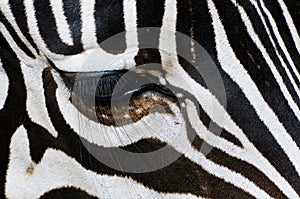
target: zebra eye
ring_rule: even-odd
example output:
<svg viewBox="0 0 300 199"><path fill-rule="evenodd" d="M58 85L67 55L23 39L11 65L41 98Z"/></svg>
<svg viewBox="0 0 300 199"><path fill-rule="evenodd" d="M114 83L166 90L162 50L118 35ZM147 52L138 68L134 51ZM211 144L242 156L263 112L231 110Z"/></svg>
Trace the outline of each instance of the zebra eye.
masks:
<svg viewBox="0 0 300 199"><path fill-rule="evenodd" d="M62 76L65 83L71 91L71 95L70 100L80 112L90 119L108 126L117 126L129 124L133 122L136 122L151 112L149 111L162 112L172 114L172 112L168 105L169 102L177 102L175 95L168 89L161 85L155 84L153 83L143 84L139 81L146 78L151 79L147 82L157 82L154 77L148 76L146 77L142 75L134 73L132 74L128 73L123 75L128 71L124 70L118 71L107 71L100 73L79 73L75 74L65 73Z"/></svg>

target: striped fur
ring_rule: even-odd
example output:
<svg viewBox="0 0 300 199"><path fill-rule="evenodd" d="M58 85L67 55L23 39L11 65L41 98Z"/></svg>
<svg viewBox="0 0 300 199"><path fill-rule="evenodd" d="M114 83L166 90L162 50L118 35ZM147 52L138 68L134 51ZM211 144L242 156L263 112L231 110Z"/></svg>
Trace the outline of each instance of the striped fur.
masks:
<svg viewBox="0 0 300 199"><path fill-rule="evenodd" d="M300 192L300 99L300 51L299 22L293 1L287 0L268 1L264 0L192 0L184 1L168 0L162 1L136 0L40 0L0 0L0 129L1 151L0 198L66 198L70 197L87 198L273 198L299 198ZM174 114L150 113L132 124L121 126L111 126L96 122L80 112L70 101L70 90L60 73L86 73L136 68L144 59L145 53L151 56L145 63L155 62L162 65L166 83L184 93L182 113L174 103L170 103L170 108ZM123 172L107 166L90 153L89 147L101 153L111 153L119 147L137 153L153 151L167 145L179 157L175 162L158 170L142 173ZM198 73L180 56L171 56L160 49L168 49L175 52L180 50L175 31L181 32L198 42L209 54L219 70L225 88L227 103L223 102L219 94L209 88ZM137 30L144 27L161 27L153 42L157 49L141 50L143 34ZM119 45L116 49L102 43L108 38L126 30L126 34L120 36ZM102 62L81 66L96 50ZM212 146L212 151L206 155L201 149L203 145ZM195 44L191 43L189 56L195 56ZM220 136L214 131L223 128ZM112 66L109 61L118 59Z"/></svg>

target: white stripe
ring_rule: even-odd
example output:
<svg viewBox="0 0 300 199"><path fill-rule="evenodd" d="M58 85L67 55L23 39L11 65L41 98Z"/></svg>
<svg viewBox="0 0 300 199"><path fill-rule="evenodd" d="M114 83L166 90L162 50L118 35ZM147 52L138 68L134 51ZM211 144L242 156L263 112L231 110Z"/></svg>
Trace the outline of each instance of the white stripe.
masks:
<svg viewBox="0 0 300 199"><path fill-rule="evenodd" d="M144 198L155 199L159 198L164 199L196 199L197 197L191 194L170 194L160 193L146 187L130 178L126 177L110 176L102 174L102 175L86 169L73 159L62 152L57 150L51 149L47 149L40 163L36 165L31 159L30 154L28 137L23 126L20 126L12 138L10 148L10 161L8 167L5 189L5 193L8 198L23 198L25 199L38 198L48 191L64 187L75 187L85 191L89 194L101 198ZM26 171L30 164L33 169L33 173L29 175Z"/></svg>
<svg viewBox="0 0 300 199"><path fill-rule="evenodd" d="M247 15L245 11L242 6L237 5L236 1L232 1L237 7L239 11L243 21L245 24L250 37L255 43L257 47L261 52L264 57L274 76L283 94L287 100L289 105L300 122L300 113L299 108L296 103L295 103L286 86L283 81L282 77L281 76L267 52L265 48L261 42L252 25L250 20ZM298 91L296 83L293 80L296 91Z"/></svg>
<svg viewBox="0 0 300 199"><path fill-rule="evenodd" d="M137 23L137 15L136 0L124 0L123 5L124 5L123 8L125 25L126 35L126 40L127 48L138 48L138 42Z"/></svg>
<svg viewBox="0 0 300 199"><path fill-rule="evenodd" d="M42 76L43 68L39 66L31 67L28 66L22 63L21 62L21 67L24 78L26 88L27 92L26 108L27 108L28 115L34 123L38 124L46 129L55 137L58 135L49 117L48 111L47 111L44 93Z"/></svg>
<svg viewBox="0 0 300 199"><path fill-rule="evenodd" d="M221 22L217 11L213 3L209 0L208 3L211 14L213 20L213 24L216 36L215 39L216 39L218 58L223 69L240 87L251 104L254 108L259 117L264 123L279 144L285 152L293 164L299 175L300 171L300 153L299 149L296 144L288 133L278 119L276 115L264 100L256 86L247 72L239 62L231 48L229 43L223 26Z"/></svg>
<svg viewBox="0 0 300 199"><path fill-rule="evenodd" d="M129 69L134 67L135 65L134 59L133 59L136 54L137 50L133 49L128 49L122 54L114 55L107 52L98 47L96 49L90 49L85 51L80 54L69 56L65 56L64 59L51 59L51 60L57 68L66 72L92 72L110 70L121 70L125 68Z"/></svg>
<svg viewBox="0 0 300 199"><path fill-rule="evenodd" d="M136 0L124 0L123 3L123 9L125 26L126 36L126 44L127 48L123 56L124 64L128 70L128 68L133 68L135 65L134 57L137 55L139 49L138 46L138 40L137 19L137 15Z"/></svg>
<svg viewBox="0 0 300 199"><path fill-rule="evenodd" d="M263 1L259 1L261 2L261 5L266 14L267 15L272 27L273 32L274 31L276 38L278 42L281 47L281 48L286 56L292 68L292 69L298 80L299 82L300 80L300 76L298 71L295 66L295 65L292 60L290 56L283 40L280 34L276 23L271 14L265 6L264 2ZM284 69L288 70L290 69L286 68ZM299 93L298 94L299 96Z"/></svg>
<svg viewBox="0 0 300 199"><path fill-rule="evenodd" d="M85 50L98 47L98 45L96 35L96 27L94 14L95 0L82 0L80 1L81 9L82 31L82 36L81 40Z"/></svg>
<svg viewBox="0 0 300 199"><path fill-rule="evenodd" d="M73 45L73 40L71 36L71 34L68 23L66 19L66 17L64 13L63 3L62 0L50 0L50 3L55 20L56 24L56 26L59 36L64 43L69 45Z"/></svg>
<svg viewBox="0 0 300 199"><path fill-rule="evenodd" d="M0 89L1 87L0 92L0 111L4 106L5 102L8 95L9 81L8 77L3 67L2 68L2 63L0 59Z"/></svg>
<svg viewBox="0 0 300 199"><path fill-rule="evenodd" d="M168 52L171 52L176 53L176 41L175 36L177 20L177 2L172 0L166 0L165 3L164 13L163 20L160 37L159 44L160 53L164 55L161 56L166 56L166 52L163 51L167 49ZM175 35L170 35L170 34L174 34ZM177 56L175 56L176 58L177 60Z"/></svg>
<svg viewBox="0 0 300 199"><path fill-rule="evenodd" d="M31 45L28 41L24 36L20 29L19 28L16 22L11 10L9 6L9 0L1 0L0 3L0 8L4 16L5 16L12 26L21 40L32 53L36 58L38 55L36 51Z"/></svg>
<svg viewBox="0 0 300 199"><path fill-rule="evenodd" d="M298 34L297 30L295 26L292 18L291 17L287 7L286 6L284 2L285 1L280 0L278 1L283 11L283 14L286 20L287 24L289 28L294 41L299 53L300 49L300 38Z"/></svg>

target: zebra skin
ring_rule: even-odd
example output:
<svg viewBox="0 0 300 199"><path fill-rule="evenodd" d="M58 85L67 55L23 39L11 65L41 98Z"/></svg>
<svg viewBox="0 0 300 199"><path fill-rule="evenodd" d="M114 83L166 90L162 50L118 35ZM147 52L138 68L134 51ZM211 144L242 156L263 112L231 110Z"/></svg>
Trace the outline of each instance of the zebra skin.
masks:
<svg viewBox="0 0 300 199"><path fill-rule="evenodd" d="M0 198L173 198L183 199L195 198L299 198L300 192L300 105L299 12L294 0L189 0L185 1L167 0L155 1L143 0L0 0L0 159ZM115 43L106 42L117 35ZM112 106L115 98L119 104Z"/></svg>

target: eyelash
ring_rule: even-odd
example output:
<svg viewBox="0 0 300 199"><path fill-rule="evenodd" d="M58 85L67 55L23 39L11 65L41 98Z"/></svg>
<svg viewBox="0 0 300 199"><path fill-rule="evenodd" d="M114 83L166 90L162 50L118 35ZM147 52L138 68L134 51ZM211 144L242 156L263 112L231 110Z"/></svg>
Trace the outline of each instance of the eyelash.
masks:
<svg viewBox="0 0 300 199"><path fill-rule="evenodd" d="M141 77L135 76L139 74L131 74L123 76L127 71L123 70L121 71L116 71L104 72L101 74L92 74L86 73L78 74L70 78L72 78L71 92L74 91L74 87L77 86L76 90L81 92L81 96L89 95L90 96L95 96L97 102L101 102L110 101L113 94L115 98L123 97L121 96L125 95L135 93L134 96L147 90L158 91L163 92L166 96L175 97L168 89L166 89L162 86L155 84L150 83L145 85L138 86L140 81ZM135 91L140 90L137 92Z"/></svg>

